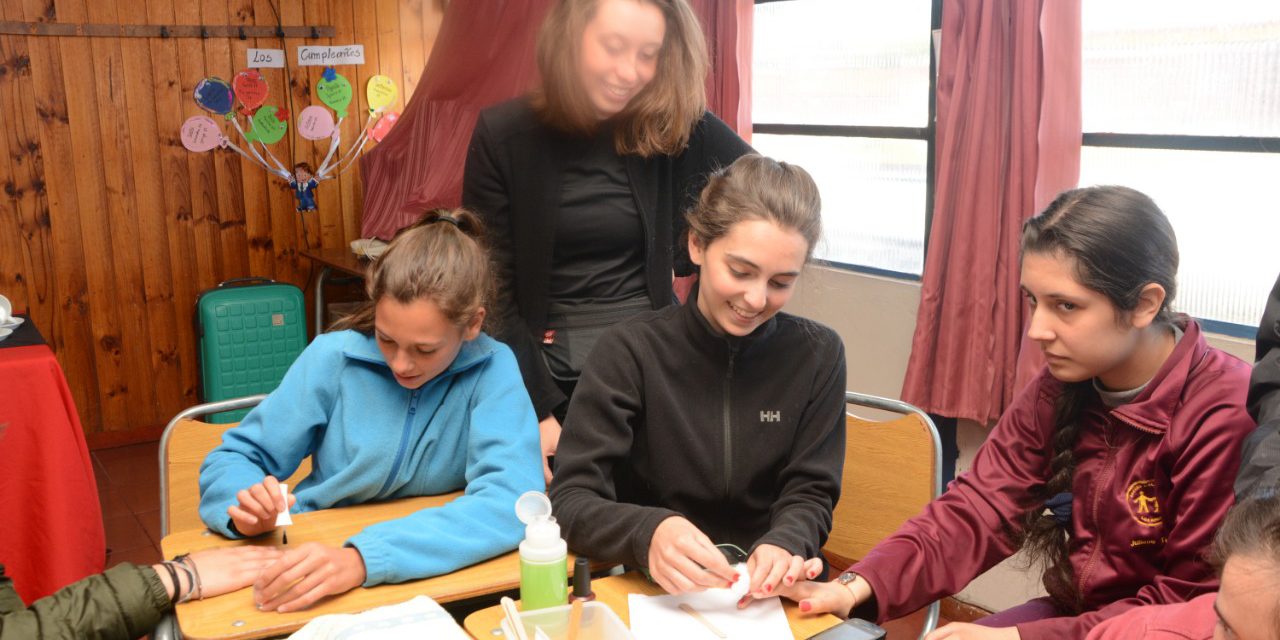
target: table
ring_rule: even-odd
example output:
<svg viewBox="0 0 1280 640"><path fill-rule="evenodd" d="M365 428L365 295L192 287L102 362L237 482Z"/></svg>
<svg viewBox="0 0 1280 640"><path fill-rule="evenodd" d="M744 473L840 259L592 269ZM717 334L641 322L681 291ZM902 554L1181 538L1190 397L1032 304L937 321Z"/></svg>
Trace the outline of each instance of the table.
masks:
<svg viewBox="0 0 1280 640"><path fill-rule="evenodd" d="M315 331L317 335L324 331L324 286L334 269L361 278L365 276L367 267L371 264L371 260L357 256L348 249L336 248L317 248L300 251L301 255L314 261L322 267L319 275L316 281L314 294L315 306Z"/></svg>
<svg viewBox="0 0 1280 640"><path fill-rule="evenodd" d="M0 527L0 558L20 597L28 604L86 576L102 572L105 562L105 535L93 468L73 398L55 356L28 319L0 345L0 461L0 513L4 513L4 525Z"/></svg>
<svg viewBox="0 0 1280 640"><path fill-rule="evenodd" d="M381 606L403 602L417 595L426 595L443 604L486 595L492 595L519 588L519 555L513 552L446 575L406 583L360 588L326 599L304 611L287 613L261 612L254 607L251 587L213 598L181 604L176 607L178 622L184 636L192 640L212 638L260 638L291 633L319 614L357 613ZM294 525L288 527L290 546L313 541L337 546L370 524L405 516L420 509L442 505L462 494L454 493L441 496L429 496L304 513L292 515ZM162 552L166 558L197 550L248 544L280 545L280 532L249 540L230 540L205 530L190 530L169 535L162 540ZM574 566L570 556L569 569Z"/></svg>
<svg viewBox="0 0 1280 640"><path fill-rule="evenodd" d="M635 593L649 595L662 595L666 592L637 572L629 572L622 575L593 580L592 588L596 595L596 600L609 606L623 622L629 625L628 594ZM784 600L783 605L794 636L798 640L802 640L840 623L840 619L832 615L801 616L796 604ZM503 616L500 605L474 612L465 619L464 626L470 635L478 640L489 640L502 637L500 633L495 633Z"/></svg>

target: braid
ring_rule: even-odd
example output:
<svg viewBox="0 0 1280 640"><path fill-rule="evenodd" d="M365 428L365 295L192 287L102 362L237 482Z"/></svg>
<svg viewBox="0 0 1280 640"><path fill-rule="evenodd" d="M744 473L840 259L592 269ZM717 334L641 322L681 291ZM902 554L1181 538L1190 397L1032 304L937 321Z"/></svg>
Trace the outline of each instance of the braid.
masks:
<svg viewBox="0 0 1280 640"><path fill-rule="evenodd" d="M1069 555L1069 526L1065 529L1052 514L1046 513L1044 503L1058 495L1072 492L1075 467L1074 448L1082 429L1081 418L1090 395L1093 391L1091 382L1065 383L1063 391L1056 404L1054 432L1051 439L1052 451L1049 468L1049 477L1035 497L1034 505L1025 514L1020 543L1032 564L1043 563L1044 568L1043 581L1046 591L1063 614L1075 615L1081 611L1083 603Z"/></svg>

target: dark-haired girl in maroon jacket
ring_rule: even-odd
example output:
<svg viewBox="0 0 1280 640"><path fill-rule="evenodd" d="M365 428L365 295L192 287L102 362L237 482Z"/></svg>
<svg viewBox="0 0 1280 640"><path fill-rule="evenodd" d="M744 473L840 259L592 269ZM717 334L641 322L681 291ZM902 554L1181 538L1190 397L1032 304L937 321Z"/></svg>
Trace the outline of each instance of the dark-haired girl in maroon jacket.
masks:
<svg viewBox="0 0 1280 640"><path fill-rule="evenodd" d="M972 624L951 624L934 632L929 640L984 638L1083 638L1097 623L1136 606L1182 602L1216 589L1217 579L1202 554L1233 500L1232 483L1238 468L1242 442L1255 423L1244 409L1250 366L1206 344L1197 322L1171 313L1178 259L1176 240L1168 220L1147 196L1124 187L1095 187L1065 192L1023 227L1021 284L1032 311L1027 335L1043 349L1047 364L999 420L968 472L959 476L946 493L830 583L805 582L782 590L805 610L892 620L959 591L975 577L1022 549L1042 566L1046 596Z"/></svg>

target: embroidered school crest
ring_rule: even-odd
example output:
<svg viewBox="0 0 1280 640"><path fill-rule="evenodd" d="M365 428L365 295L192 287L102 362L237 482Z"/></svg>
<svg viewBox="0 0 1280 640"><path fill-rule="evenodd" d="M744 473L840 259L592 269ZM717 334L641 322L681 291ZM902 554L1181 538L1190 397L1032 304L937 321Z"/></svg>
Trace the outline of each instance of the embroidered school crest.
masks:
<svg viewBox="0 0 1280 640"><path fill-rule="evenodd" d="M1130 484L1126 492L1127 504L1131 515L1136 522L1147 527L1159 527L1163 520L1154 480L1139 480Z"/></svg>

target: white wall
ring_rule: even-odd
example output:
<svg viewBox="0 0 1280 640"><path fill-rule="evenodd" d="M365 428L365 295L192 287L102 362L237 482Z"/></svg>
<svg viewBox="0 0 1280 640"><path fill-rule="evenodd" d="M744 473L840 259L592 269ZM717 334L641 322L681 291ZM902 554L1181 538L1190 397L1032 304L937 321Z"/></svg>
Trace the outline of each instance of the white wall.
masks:
<svg viewBox="0 0 1280 640"><path fill-rule="evenodd" d="M828 267L814 266L807 269L786 311L822 322L837 331L844 341L848 366L848 389L898 399L909 356L920 292L919 283L857 273ZM976 580L957 597L989 610L1002 610L1041 594L1037 572L1025 570L1016 558L994 568ZM961 456L956 469L962 471L968 468L977 449L985 439L987 428L976 423L961 420L956 434ZM1253 359L1254 341L1209 334L1209 344L1249 361Z"/></svg>

